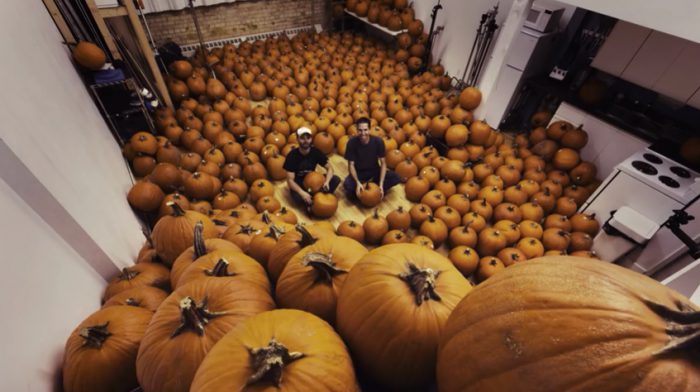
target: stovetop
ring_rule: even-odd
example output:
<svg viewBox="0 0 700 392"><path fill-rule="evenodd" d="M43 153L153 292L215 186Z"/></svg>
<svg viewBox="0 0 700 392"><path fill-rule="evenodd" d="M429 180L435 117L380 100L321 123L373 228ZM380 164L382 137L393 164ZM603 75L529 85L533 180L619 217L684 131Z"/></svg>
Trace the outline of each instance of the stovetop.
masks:
<svg viewBox="0 0 700 392"><path fill-rule="evenodd" d="M691 200L700 193L700 173L652 150L653 146L642 151L637 152L619 164L617 168L623 172L641 181L654 189L667 195L684 204Z"/></svg>

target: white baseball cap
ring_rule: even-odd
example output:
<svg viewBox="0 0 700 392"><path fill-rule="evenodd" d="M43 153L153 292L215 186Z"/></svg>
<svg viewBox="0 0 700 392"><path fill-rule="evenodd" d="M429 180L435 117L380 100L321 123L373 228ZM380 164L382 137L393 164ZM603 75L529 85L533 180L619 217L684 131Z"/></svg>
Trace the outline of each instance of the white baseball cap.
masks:
<svg viewBox="0 0 700 392"><path fill-rule="evenodd" d="M305 127L300 127L296 132L297 136L300 137L305 134L312 135L312 131L309 128Z"/></svg>

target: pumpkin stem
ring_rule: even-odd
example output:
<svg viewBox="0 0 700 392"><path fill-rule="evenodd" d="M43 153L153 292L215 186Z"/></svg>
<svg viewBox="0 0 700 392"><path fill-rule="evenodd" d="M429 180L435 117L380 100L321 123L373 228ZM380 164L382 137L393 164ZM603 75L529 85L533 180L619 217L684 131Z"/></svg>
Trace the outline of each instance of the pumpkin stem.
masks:
<svg viewBox="0 0 700 392"><path fill-rule="evenodd" d="M140 306L140 301L134 298L130 298L132 297L125 299L125 303L129 306Z"/></svg>
<svg viewBox="0 0 700 392"><path fill-rule="evenodd" d="M210 312L207 307L208 303L208 299L204 298L200 305L197 305L195 301L192 297L188 296L181 299L179 304L181 312L181 323L171 335L171 338L176 337L187 329L191 330L201 336L204 334L204 327L213 318L226 314L226 312Z"/></svg>
<svg viewBox="0 0 700 392"><path fill-rule="evenodd" d="M265 381L270 383L277 387L281 384L284 367L294 361L304 357L304 354L299 352L291 352L282 344L276 341L273 337L265 348L248 348L251 365L254 370L247 382L247 386L261 381Z"/></svg>
<svg viewBox="0 0 700 392"><path fill-rule="evenodd" d="M165 204L172 209L172 214L170 215L177 217L185 215L185 212L180 205L173 201L170 201Z"/></svg>
<svg viewBox="0 0 700 392"><path fill-rule="evenodd" d="M205 275L212 277L229 277L238 275L234 272L229 272L227 267L231 264L225 259L221 257L217 262L215 266L210 270L204 270Z"/></svg>
<svg viewBox="0 0 700 392"><path fill-rule="evenodd" d="M197 259L207 254L207 250L203 236L203 221L199 221L195 224L194 231L194 259Z"/></svg>
<svg viewBox="0 0 700 392"><path fill-rule="evenodd" d="M259 231L252 226L248 224L243 224L245 225L241 225L238 234L243 234L251 236L258 233Z"/></svg>
<svg viewBox="0 0 700 392"><path fill-rule="evenodd" d="M139 273L138 271L130 270L127 268L123 268L120 275L119 276L119 280L130 280L136 277Z"/></svg>
<svg viewBox="0 0 700 392"><path fill-rule="evenodd" d="M348 271L343 269L337 268L335 263L332 259L332 255L318 252L308 252L303 258L302 263L306 266L310 266L315 270L316 274L315 283L322 283L331 285L334 277L340 274L347 273Z"/></svg>
<svg viewBox="0 0 700 392"><path fill-rule="evenodd" d="M264 210L262 214L261 215L261 221L263 221L263 223L268 224L268 225L272 223L272 220L268 211L269 210Z"/></svg>
<svg viewBox="0 0 700 392"><path fill-rule="evenodd" d="M295 227L296 230L301 233L301 237L297 242L301 248L314 244L318 239L312 236L303 224L297 224Z"/></svg>
<svg viewBox="0 0 700 392"><path fill-rule="evenodd" d="M220 226L227 226L227 223L225 221L218 219L212 219L212 221L215 225Z"/></svg>
<svg viewBox="0 0 700 392"><path fill-rule="evenodd" d="M398 276L408 284L415 296L416 305L420 306L423 302L432 299L440 302L441 298L435 290L436 280L440 273L440 271L436 271L430 268L422 269L418 268L415 264L408 262L407 266L410 271L402 273Z"/></svg>
<svg viewBox="0 0 700 392"><path fill-rule="evenodd" d="M271 225L270 225L268 233L267 232L266 237L272 238L276 240L277 242L281 236L285 234L285 230L282 228L274 224L273 224Z"/></svg>
<svg viewBox="0 0 700 392"><path fill-rule="evenodd" d="M107 329L109 322L109 320L103 324L84 328L80 330L79 335L85 339L83 343L85 346L100 349L108 337L112 335Z"/></svg>
<svg viewBox="0 0 700 392"><path fill-rule="evenodd" d="M672 309L664 305L643 299L642 301L653 311L667 322L666 332L669 336L669 341L665 346L654 354L659 356L669 354L681 350L697 350L700 345L700 311L695 311L688 307L680 305L684 309L680 311Z"/></svg>

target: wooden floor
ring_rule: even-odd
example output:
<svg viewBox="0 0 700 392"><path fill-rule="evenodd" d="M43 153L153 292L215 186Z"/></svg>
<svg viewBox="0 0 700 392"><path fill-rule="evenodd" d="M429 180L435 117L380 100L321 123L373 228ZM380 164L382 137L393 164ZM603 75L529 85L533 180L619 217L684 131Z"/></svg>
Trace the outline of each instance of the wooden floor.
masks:
<svg viewBox="0 0 700 392"><path fill-rule="evenodd" d="M374 208L370 209L362 207L347 200L342 184L342 182L348 173L347 161L341 156L334 153L329 158L334 173L340 177L341 183L336 190L335 194L338 199L339 205L336 214L328 220L335 226L346 220L353 220L361 225L364 222L365 218L374 212ZM401 206L408 210L413 204L405 199L404 185L400 184L391 189L385 196L384 200L377 208L380 215L385 216L390 212ZM309 217L303 209L298 208L297 204L292 199L286 181L279 181L275 183L276 188L275 197L285 206L296 213L299 219L304 222L313 222L318 220L315 218Z"/></svg>

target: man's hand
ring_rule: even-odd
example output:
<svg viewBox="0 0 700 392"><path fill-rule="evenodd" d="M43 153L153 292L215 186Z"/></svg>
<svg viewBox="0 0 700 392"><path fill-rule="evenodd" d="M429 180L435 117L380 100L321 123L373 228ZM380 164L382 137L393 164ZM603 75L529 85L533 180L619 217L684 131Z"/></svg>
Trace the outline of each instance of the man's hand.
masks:
<svg viewBox="0 0 700 392"><path fill-rule="evenodd" d="M360 193L364 190L364 186L359 182L357 184L356 191L356 195L359 199Z"/></svg>
<svg viewBox="0 0 700 392"><path fill-rule="evenodd" d="M329 192L330 190L330 180L327 180L322 187L323 192Z"/></svg>
<svg viewBox="0 0 700 392"><path fill-rule="evenodd" d="M310 206L312 204L313 200L311 195L307 192L303 192L300 194L305 203Z"/></svg>
<svg viewBox="0 0 700 392"><path fill-rule="evenodd" d="M379 185L379 189L381 197L382 200L384 198L384 194L383 183L380 183Z"/></svg>

